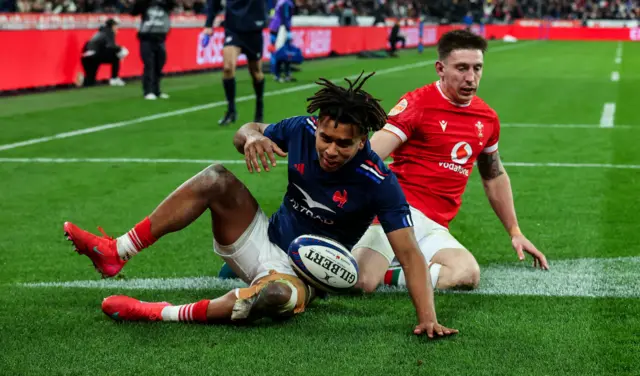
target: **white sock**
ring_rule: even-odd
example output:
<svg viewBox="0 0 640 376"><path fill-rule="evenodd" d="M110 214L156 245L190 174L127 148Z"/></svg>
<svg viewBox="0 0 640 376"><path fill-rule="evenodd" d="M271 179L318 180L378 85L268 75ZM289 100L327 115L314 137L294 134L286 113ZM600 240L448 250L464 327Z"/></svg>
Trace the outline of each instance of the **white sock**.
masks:
<svg viewBox="0 0 640 376"><path fill-rule="evenodd" d="M117 238L117 250L118 254L122 260L128 260L139 252L139 250L129 234L131 231Z"/></svg>
<svg viewBox="0 0 640 376"><path fill-rule="evenodd" d="M177 306L170 306L164 307L161 313L163 321L176 321L174 322L183 321L194 321L193 316L193 309L196 303Z"/></svg>
<svg viewBox="0 0 640 376"><path fill-rule="evenodd" d="M441 268L441 264L431 263L429 269L433 289L436 289L439 273Z"/></svg>

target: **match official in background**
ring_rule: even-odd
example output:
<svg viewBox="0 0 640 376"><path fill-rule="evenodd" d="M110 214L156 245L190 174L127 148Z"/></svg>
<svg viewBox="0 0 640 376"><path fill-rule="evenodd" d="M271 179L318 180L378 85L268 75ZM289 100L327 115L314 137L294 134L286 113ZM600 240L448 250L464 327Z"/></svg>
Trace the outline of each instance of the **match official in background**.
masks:
<svg viewBox="0 0 640 376"><path fill-rule="evenodd" d="M168 98L169 96L161 91L160 86L160 82L162 75L162 70L166 61L166 52L165 41L171 25L170 20L170 15L171 11L175 6L175 0L135 0L131 14L134 15L141 15L142 19L138 33L138 38L140 42L140 54L144 65L143 74L143 90L144 98L148 100L154 100L158 98Z"/></svg>
<svg viewBox="0 0 640 376"><path fill-rule="evenodd" d="M218 125L227 125L236 121L237 113L235 106L235 98L236 88L235 73L238 56L242 53L246 55L256 97L256 104L254 116L254 122L263 122L263 110L264 76L261 61L264 45L262 30L266 27L267 11L266 0L226 0L224 25L225 33L223 52L223 85L228 105L227 110L223 118L219 120ZM207 13L207 19L205 25L204 33L210 36L213 34L213 25L215 17L222 9L221 0L208 0Z"/></svg>
<svg viewBox="0 0 640 376"><path fill-rule="evenodd" d="M86 87L95 85L97 72L101 64L107 64L111 65L111 78L109 82L111 86L124 86L125 84L123 80L119 78L120 60L129 54L127 49L116 44L115 37L117 33L117 22L113 19L108 19L83 47L81 61L85 75L79 74L76 85Z"/></svg>

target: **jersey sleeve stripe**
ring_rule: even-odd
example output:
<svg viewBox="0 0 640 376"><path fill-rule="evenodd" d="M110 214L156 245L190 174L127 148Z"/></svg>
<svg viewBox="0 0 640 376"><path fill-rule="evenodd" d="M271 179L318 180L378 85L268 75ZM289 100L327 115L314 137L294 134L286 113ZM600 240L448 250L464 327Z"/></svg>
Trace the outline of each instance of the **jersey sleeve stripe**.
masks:
<svg viewBox="0 0 640 376"><path fill-rule="evenodd" d="M377 175L383 176L387 176L388 174L383 173L375 163L374 163L370 160L366 160L365 163L371 167L375 169L375 171L379 174Z"/></svg>
<svg viewBox="0 0 640 376"><path fill-rule="evenodd" d="M307 118L306 120L309 125L315 130L316 129L316 125L315 124L311 118Z"/></svg>
<svg viewBox="0 0 640 376"><path fill-rule="evenodd" d="M356 172L366 176L376 183L379 184L384 180L382 179L381 179L377 176L369 171L364 169L361 167L357 167L355 170Z"/></svg>
<svg viewBox="0 0 640 376"><path fill-rule="evenodd" d="M362 164L359 166L363 169L368 171L374 175L379 179L381 180L381 181L385 179L385 176L382 175L372 168L366 165L367 164Z"/></svg>
<svg viewBox="0 0 640 376"><path fill-rule="evenodd" d="M399 137L402 141L402 142L406 142L408 138L407 136L402 130L395 126L387 122L383 128L383 130L386 130L394 134Z"/></svg>
<svg viewBox="0 0 640 376"><path fill-rule="evenodd" d="M316 130L316 126L310 118L308 118L306 119L307 125L306 123L305 127L311 134L315 134Z"/></svg>
<svg viewBox="0 0 640 376"><path fill-rule="evenodd" d="M498 150L498 143L497 141L494 145L486 147L487 148L483 149L483 153L493 153Z"/></svg>

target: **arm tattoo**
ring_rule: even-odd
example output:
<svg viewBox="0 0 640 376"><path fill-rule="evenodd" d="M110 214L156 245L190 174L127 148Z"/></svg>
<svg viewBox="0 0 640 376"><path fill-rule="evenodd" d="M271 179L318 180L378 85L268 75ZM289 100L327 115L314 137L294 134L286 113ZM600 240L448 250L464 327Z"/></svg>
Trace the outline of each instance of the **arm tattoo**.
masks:
<svg viewBox="0 0 640 376"><path fill-rule="evenodd" d="M500 176L505 173L500 159L499 152L495 151L497 152L490 154L482 154L478 157L477 162L478 170L483 180L491 180Z"/></svg>

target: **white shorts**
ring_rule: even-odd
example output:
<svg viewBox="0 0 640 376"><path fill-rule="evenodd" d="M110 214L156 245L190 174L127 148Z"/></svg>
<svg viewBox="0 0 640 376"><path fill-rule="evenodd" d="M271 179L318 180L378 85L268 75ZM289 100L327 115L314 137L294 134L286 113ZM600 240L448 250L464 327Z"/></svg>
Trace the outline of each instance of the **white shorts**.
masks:
<svg viewBox="0 0 640 376"><path fill-rule="evenodd" d="M269 240L268 232L269 220L263 211L259 208L252 222L236 242L230 245L221 245L214 240L214 252L224 259L224 260L236 274L240 278L246 283L250 284L257 279L268 275L270 270L274 270L279 273L297 276L290 264L287 254L278 246Z"/></svg>
<svg viewBox="0 0 640 376"><path fill-rule="evenodd" d="M447 248L454 248L467 249L450 234L447 228L428 218L421 212L413 207L410 207L412 217L414 224L414 232L420 248L427 262L430 262L433 257L439 250ZM380 253L389 261L390 265L397 265L398 263L387 237L381 225L376 224L370 226L363 236L353 248L369 248Z"/></svg>

